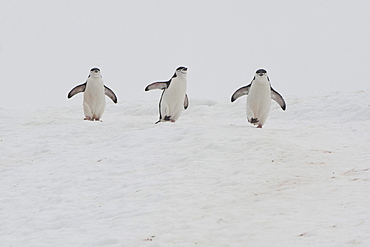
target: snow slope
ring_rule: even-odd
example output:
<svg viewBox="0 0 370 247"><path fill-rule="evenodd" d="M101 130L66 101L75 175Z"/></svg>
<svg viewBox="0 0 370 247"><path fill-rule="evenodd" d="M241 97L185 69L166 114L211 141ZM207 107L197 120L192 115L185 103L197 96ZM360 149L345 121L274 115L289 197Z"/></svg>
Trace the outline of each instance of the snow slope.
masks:
<svg viewBox="0 0 370 247"><path fill-rule="evenodd" d="M245 99L241 98L232 104L227 97L219 100L190 99L190 106L176 123L153 124L158 118L157 101L143 99L132 102L121 101L118 105L108 103L102 122L83 121L82 105L47 108L27 111L23 110L0 109L3 120L0 124L0 175L0 244L5 247L87 246L91 247L160 246L275 246L370 246L370 183L369 179L370 159L370 92L359 92L324 94L306 96L285 95L288 110L284 113L274 101L271 112L263 129L256 129L245 121Z"/></svg>

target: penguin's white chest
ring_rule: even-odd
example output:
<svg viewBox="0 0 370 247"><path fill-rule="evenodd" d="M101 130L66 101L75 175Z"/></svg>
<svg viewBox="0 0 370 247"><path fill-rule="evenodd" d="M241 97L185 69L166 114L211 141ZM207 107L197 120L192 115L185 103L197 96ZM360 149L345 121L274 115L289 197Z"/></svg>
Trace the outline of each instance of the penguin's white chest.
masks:
<svg viewBox="0 0 370 247"><path fill-rule="evenodd" d="M173 78L170 85L163 93L161 103L161 113L162 117L167 116L171 116L171 119L175 120L179 119L178 118L181 114L184 108L184 102L186 91L187 84L186 79L187 78Z"/></svg>
<svg viewBox="0 0 370 247"><path fill-rule="evenodd" d="M92 100L98 100L105 99L104 96L105 95L104 90L104 85L102 80L101 79L89 78L88 82L87 80L86 88L84 94L84 99L91 101Z"/></svg>
<svg viewBox="0 0 370 247"><path fill-rule="evenodd" d="M252 83L247 99L247 115L248 119L255 118L257 118L260 122L258 123L263 124L265 121L269 113L271 104L271 90L270 85L268 81L259 81L257 80Z"/></svg>
<svg viewBox="0 0 370 247"><path fill-rule="evenodd" d="M170 85L169 88L166 89L163 96L163 100L164 100L168 102L176 102L178 101L182 103L185 96L186 90L186 79L184 78L178 79L176 78L172 80Z"/></svg>
<svg viewBox="0 0 370 247"><path fill-rule="evenodd" d="M84 104L88 104L89 106L93 112L99 109L100 110L104 105L105 107L105 99L104 86L103 82L101 78L89 78L87 82L86 87L84 94Z"/></svg>

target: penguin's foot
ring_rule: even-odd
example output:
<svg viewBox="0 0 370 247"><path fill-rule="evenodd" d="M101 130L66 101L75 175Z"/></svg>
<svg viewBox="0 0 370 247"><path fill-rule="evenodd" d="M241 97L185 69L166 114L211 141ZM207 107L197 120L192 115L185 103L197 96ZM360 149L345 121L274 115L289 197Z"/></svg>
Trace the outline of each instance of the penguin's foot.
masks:
<svg viewBox="0 0 370 247"><path fill-rule="evenodd" d="M87 120L92 121L94 120L90 117L85 117L84 120Z"/></svg>
<svg viewBox="0 0 370 247"><path fill-rule="evenodd" d="M158 120L155 124L156 124L160 122L168 122L166 121L171 122L175 123L175 120L171 119L171 116L167 115L162 119Z"/></svg>
<svg viewBox="0 0 370 247"><path fill-rule="evenodd" d="M258 128L262 128L262 125L260 124L256 127Z"/></svg>
<svg viewBox="0 0 370 247"><path fill-rule="evenodd" d="M250 123L255 124L259 122L260 121L256 118L251 118L250 121Z"/></svg>

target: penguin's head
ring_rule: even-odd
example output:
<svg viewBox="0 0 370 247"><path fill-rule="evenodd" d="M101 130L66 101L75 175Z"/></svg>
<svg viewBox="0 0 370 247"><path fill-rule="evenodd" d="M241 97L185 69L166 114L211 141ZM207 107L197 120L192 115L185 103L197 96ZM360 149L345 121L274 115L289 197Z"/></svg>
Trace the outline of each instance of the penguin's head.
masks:
<svg viewBox="0 0 370 247"><path fill-rule="evenodd" d="M100 69L98 68L92 68L90 71L90 76L95 77L101 77L100 73Z"/></svg>
<svg viewBox="0 0 370 247"><path fill-rule="evenodd" d="M179 66L176 70L175 74L178 75L186 75L187 71L187 68L182 66L180 68Z"/></svg>
<svg viewBox="0 0 370 247"><path fill-rule="evenodd" d="M256 72L256 77L258 77L256 78L261 77L261 78L267 76L267 71L264 69L258 69Z"/></svg>

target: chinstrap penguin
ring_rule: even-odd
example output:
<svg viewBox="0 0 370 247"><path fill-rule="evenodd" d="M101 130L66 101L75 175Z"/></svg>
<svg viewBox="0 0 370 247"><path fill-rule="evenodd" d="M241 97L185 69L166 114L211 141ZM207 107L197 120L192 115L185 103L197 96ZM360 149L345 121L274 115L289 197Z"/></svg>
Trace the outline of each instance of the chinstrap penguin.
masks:
<svg viewBox="0 0 370 247"><path fill-rule="evenodd" d="M102 119L101 118L104 112L106 104L105 99L105 94L115 103L117 103L117 98L114 92L106 86L104 85L101 74L99 68L92 68L88 77L85 83L78 85L71 90L68 94L68 99L79 93L84 92L83 101L83 107L85 116L84 120L98 121Z"/></svg>
<svg viewBox="0 0 370 247"><path fill-rule="evenodd" d="M249 85L242 87L235 91L231 98L231 102L233 102L238 98L244 95L248 95L247 100L247 118L249 122L255 125L258 125L257 128L262 128L268 116L270 109L271 99L275 100L281 107L285 111L286 107L286 103L281 95L271 87L270 81L266 70L262 69L258 69L252 81Z"/></svg>
<svg viewBox="0 0 370 247"><path fill-rule="evenodd" d="M186 78L187 72L187 67L178 67L175 72L171 79L167 81L155 82L148 85L145 89L145 91L149 91L155 89L159 89L163 90L159 103L159 120L155 123L162 122L175 122L180 116L183 110L188 108L189 101L186 92L187 82Z"/></svg>

